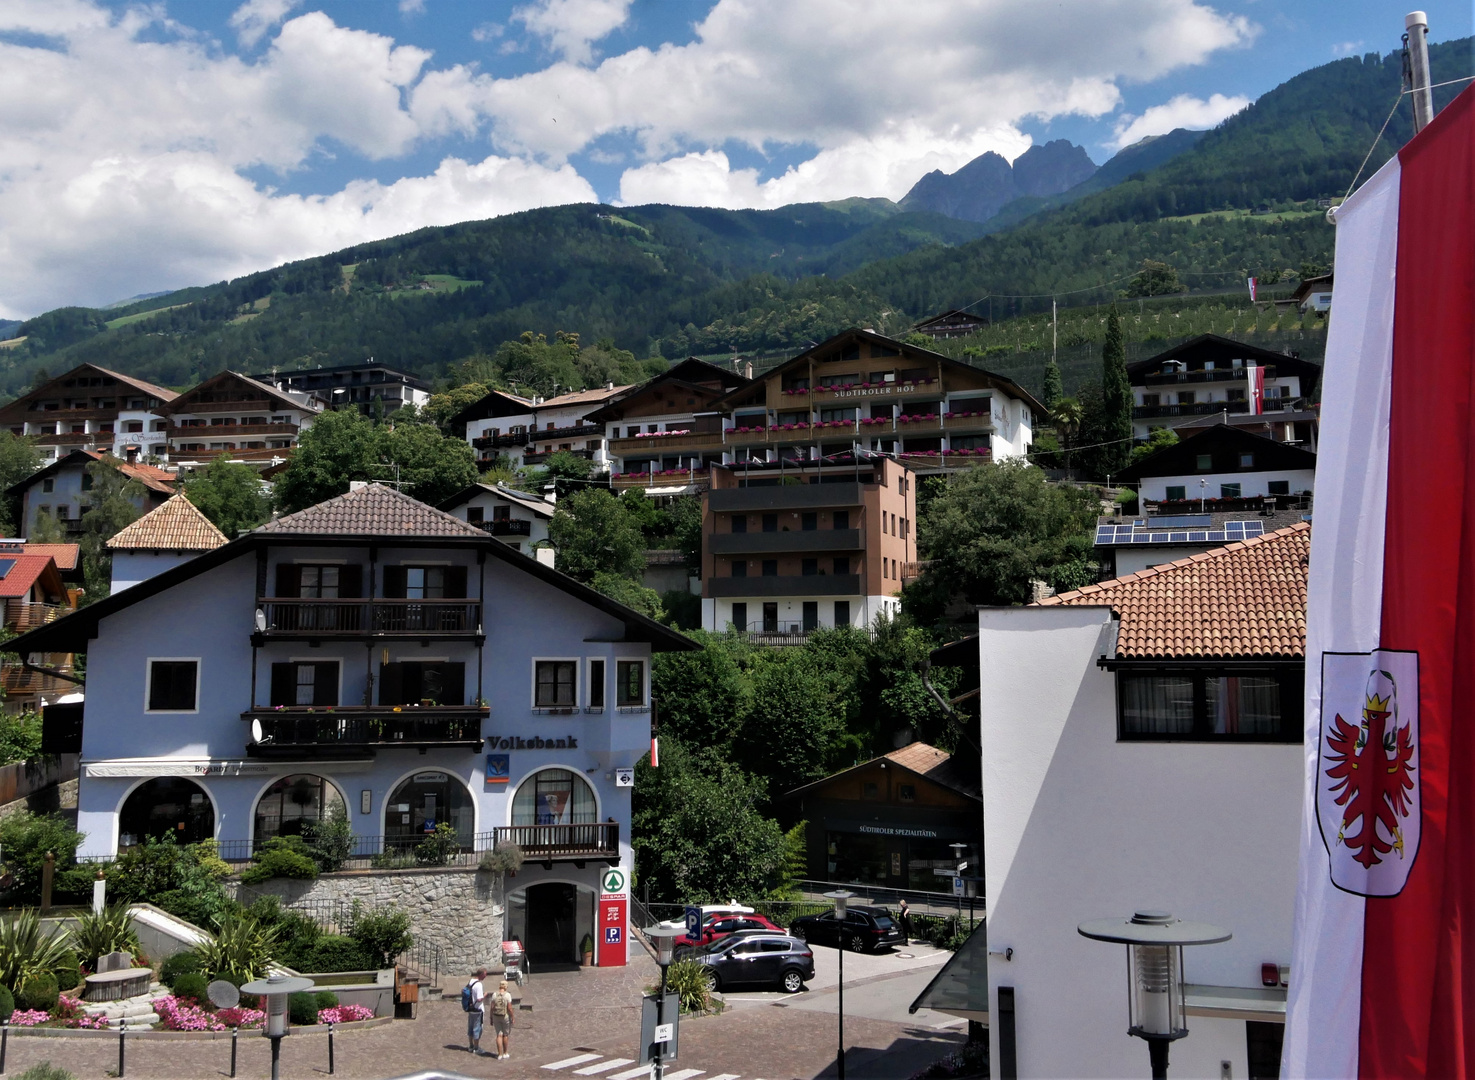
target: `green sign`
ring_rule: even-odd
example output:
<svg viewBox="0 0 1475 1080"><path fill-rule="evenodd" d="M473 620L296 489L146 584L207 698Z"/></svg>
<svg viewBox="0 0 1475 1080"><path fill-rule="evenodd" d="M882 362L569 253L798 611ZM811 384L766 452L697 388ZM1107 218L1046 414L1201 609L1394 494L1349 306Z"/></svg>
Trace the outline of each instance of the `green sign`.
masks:
<svg viewBox="0 0 1475 1080"><path fill-rule="evenodd" d="M605 894L622 894L626 892L628 880L626 871L619 867L613 867L606 870L602 876L602 889Z"/></svg>

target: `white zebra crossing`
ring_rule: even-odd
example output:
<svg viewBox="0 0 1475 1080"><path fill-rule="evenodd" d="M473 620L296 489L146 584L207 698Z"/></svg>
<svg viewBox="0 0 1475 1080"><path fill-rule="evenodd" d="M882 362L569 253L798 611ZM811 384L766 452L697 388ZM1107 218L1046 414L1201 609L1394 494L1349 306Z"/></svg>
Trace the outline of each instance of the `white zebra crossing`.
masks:
<svg viewBox="0 0 1475 1080"><path fill-rule="evenodd" d="M635 1080L640 1077L644 1077L648 1078L651 1074L651 1066L648 1064L614 1074L607 1079L610 1080Z"/></svg>
<svg viewBox="0 0 1475 1080"><path fill-rule="evenodd" d="M546 1070L559 1070L599 1060L603 1055L595 1053L584 1053L556 1062L543 1065L542 1068Z"/></svg>
<svg viewBox="0 0 1475 1080"><path fill-rule="evenodd" d="M645 1080L651 1076L652 1066L648 1064L627 1068L622 1067L632 1064L632 1059L622 1058L604 1058L598 1053L584 1053L541 1066L543 1070L558 1071L573 1068L572 1075L599 1077L599 1080ZM699 1076L707 1080L744 1080L740 1074L723 1073L706 1076L703 1069L687 1068L667 1072L664 1080L693 1080ZM617 1073L610 1070L623 1069Z"/></svg>
<svg viewBox="0 0 1475 1080"><path fill-rule="evenodd" d="M576 1069L574 1075L588 1076L597 1075L622 1066L630 1065L634 1059L613 1058L582 1068Z"/></svg>

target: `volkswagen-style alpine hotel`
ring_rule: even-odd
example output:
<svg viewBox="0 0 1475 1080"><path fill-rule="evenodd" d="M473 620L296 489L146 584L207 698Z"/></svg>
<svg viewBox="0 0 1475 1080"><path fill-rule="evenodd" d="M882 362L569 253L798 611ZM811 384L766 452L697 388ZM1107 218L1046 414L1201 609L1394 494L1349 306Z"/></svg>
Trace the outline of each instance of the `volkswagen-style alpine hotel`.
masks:
<svg viewBox="0 0 1475 1080"><path fill-rule="evenodd" d="M486 902L488 921L504 915L506 937L523 940L532 961L577 962L586 935L599 942L596 963L623 963L628 930L599 896L631 863L630 817L634 765L651 744L650 663L652 652L695 648L691 640L604 597L467 523L384 486L371 484L268 524L15 640L20 653L86 652L87 684L80 736L79 828L87 835L79 854L105 857L158 836L189 843L215 837L225 858L241 862L273 836L295 834L341 807L349 816L361 865L415 864L414 849L444 824L454 829L455 864L475 867L478 853L515 843L526 861Z"/></svg>

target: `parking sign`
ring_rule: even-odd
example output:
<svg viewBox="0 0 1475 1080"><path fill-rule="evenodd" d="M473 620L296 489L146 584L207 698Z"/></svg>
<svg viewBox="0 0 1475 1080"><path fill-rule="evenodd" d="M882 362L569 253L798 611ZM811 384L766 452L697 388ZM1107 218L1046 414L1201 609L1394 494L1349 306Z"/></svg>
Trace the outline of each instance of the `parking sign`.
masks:
<svg viewBox="0 0 1475 1080"><path fill-rule="evenodd" d="M694 939L699 938L701 930L701 907L687 905L684 912L687 935Z"/></svg>

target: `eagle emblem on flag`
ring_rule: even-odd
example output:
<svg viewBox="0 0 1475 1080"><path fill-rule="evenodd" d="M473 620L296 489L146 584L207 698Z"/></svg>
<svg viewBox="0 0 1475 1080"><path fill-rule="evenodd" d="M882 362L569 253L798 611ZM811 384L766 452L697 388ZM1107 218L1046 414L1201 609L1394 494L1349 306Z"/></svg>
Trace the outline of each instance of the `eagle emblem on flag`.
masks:
<svg viewBox="0 0 1475 1080"><path fill-rule="evenodd" d="M1368 653L1325 653L1323 659L1320 737L1318 752L1317 811L1321 833L1329 854L1331 880L1340 889L1363 896L1394 896L1403 889L1418 849L1421 831L1418 656L1412 652L1380 650Z"/></svg>

